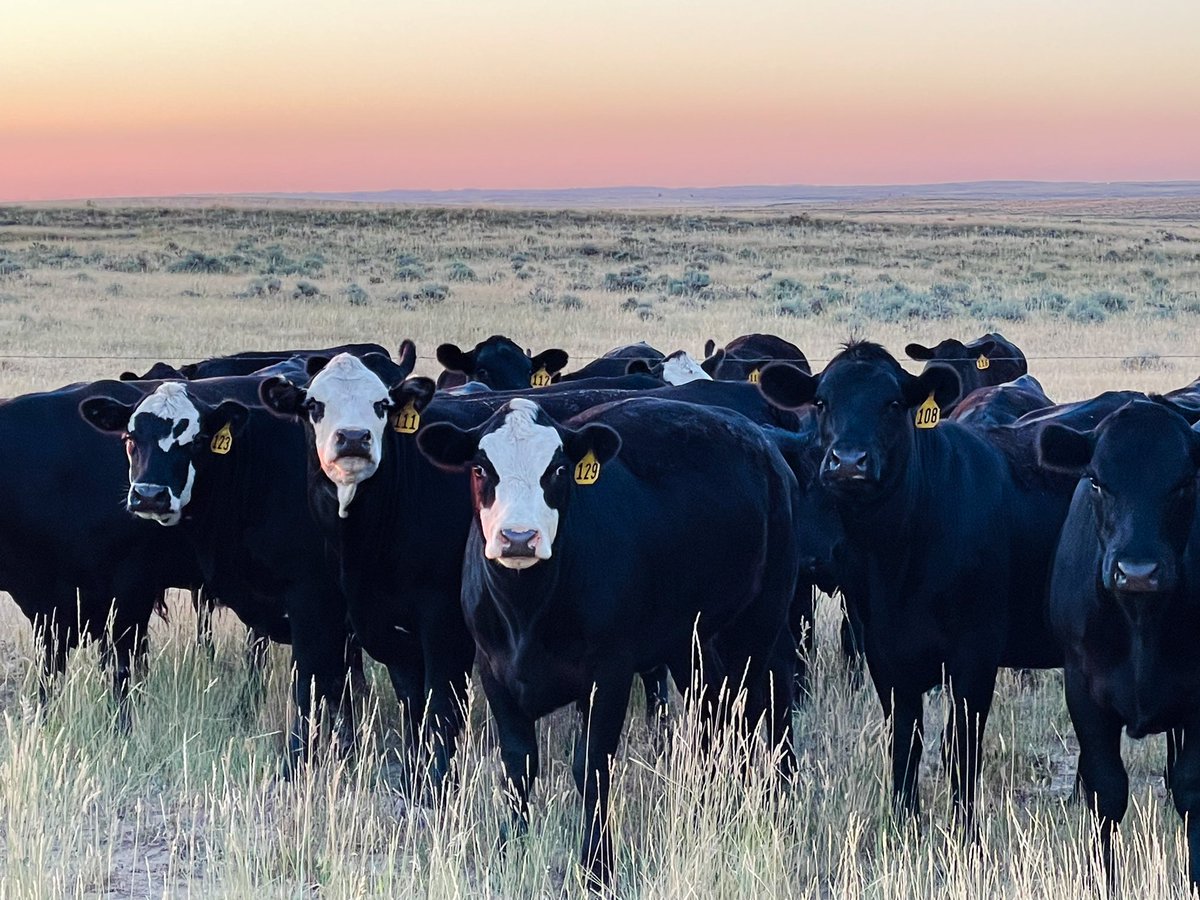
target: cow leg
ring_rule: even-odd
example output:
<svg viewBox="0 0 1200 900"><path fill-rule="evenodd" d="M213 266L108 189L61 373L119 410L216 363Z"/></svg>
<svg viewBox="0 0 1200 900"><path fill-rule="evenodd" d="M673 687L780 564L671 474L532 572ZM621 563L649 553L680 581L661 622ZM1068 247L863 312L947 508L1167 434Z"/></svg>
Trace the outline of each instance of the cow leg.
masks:
<svg viewBox="0 0 1200 900"><path fill-rule="evenodd" d="M581 864L585 869L589 890L607 890L611 886L614 861L612 838L607 819L612 757L617 750L628 704L631 678L627 676L607 679L596 684L590 697L576 705L582 717L582 731L576 743L573 766L576 785L583 798L584 835L581 853Z"/></svg>
<svg viewBox="0 0 1200 900"><path fill-rule="evenodd" d="M996 676L996 668L951 675L949 681L950 701L952 705L948 735L948 751L953 763L950 772L952 794L954 798L956 818L968 836L974 836L974 806L982 754L982 742L993 695Z"/></svg>
<svg viewBox="0 0 1200 900"><path fill-rule="evenodd" d="M270 638L266 633L254 628L249 628L245 638L245 655L249 688L253 697L259 701L265 696L266 686L266 668L270 642Z"/></svg>
<svg viewBox="0 0 1200 900"><path fill-rule="evenodd" d="M501 828L500 847L505 847L510 837L522 837L528 832L528 799L534 783L539 774L539 752L536 739L536 720L526 715L504 685L491 676L487 669L481 669L481 681L495 722L508 791L504 792L512 799L511 823Z"/></svg>
<svg viewBox="0 0 1200 900"><path fill-rule="evenodd" d="M352 706L346 694L346 676L348 664L348 636L344 613L336 603L327 603L328 595L314 598L289 598L287 605L292 623L293 677L293 696L296 707L294 721L289 738L287 762L289 771L311 754L311 730L314 722L320 722L322 716L331 714L335 752L344 757L353 755L355 741Z"/></svg>
<svg viewBox="0 0 1200 900"><path fill-rule="evenodd" d="M453 611L453 615L421 628L424 660L424 680L428 701L423 730L424 749L429 755L429 788L438 793L449 770L464 719L468 685L474 661L475 644L462 619L457 605L450 599L431 598L425 608Z"/></svg>
<svg viewBox="0 0 1200 900"><path fill-rule="evenodd" d="M1165 733L1166 749L1166 758L1164 770L1164 782L1168 790L1171 790L1173 773L1183 741L1183 730L1179 728L1171 728Z"/></svg>
<svg viewBox="0 0 1200 900"><path fill-rule="evenodd" d="M840 625L840 638L842 655L847 668L847 676L852 688L858 689L864 681L865 655L865 625L853 602L843 593L841 597L843 616Z"/></svg>
<svg viewBox="0 0 1200 900"><path fill-rule="evenodd" d="M810 691L808 668L813 656L815 645L814 632L816 597L817 591L814 585L802 581L797 586L795 596L789 610L789 629L794 643L796 659L795 667L796 697L797 702Z"/></svg>
<svg viewBox="0 0 1200 900"><path fill-rule="evenodd" d="M883 687L877 685L885 717L892 720L891 750L893 803L898 816L906 813L916 821L920 812L919 785L918 780L920 763L923 750L923 695L921 691L908 688L890 688L885 692Z"/></svg>
<svg viewBox="0 0 1200 900"><path fill-rule="evenodd" d="M196 615L196 643L205 653L210 660L215 659L215 645L213 627L213 621L214 605L203 584L189 589Z"/></svg>
<svg viewBox="0 0 1200 900"><path fill-rule="evenodd" d="M1091 698L1084 675L1068 666L1065 670L1065 695L1072 722L1080 744L1079 779L1084 799L1100 818L1101 855L1106 874L1111 885L1114 879L1112 848L1112 831L1125 815L1128 799L1128 778L1120 753L1122 722L1116 714L1097 705Z"/></svg>
<svg viewBox="0 0 1200 900"><path fill-rule="evenodd" d="M426 698L424 674L425 668L421 644L413 634L398 632L394 639L397 649L386 669L402 712L406 751L411 762L418 751L422 727L426 714Z"/></svg>
<svg viewBox="0 0 1200 900"><path fill-rule="evenodd" d="M49 703L54 683L65 672L69 652L78 644L78 631L65 623L56 612L48 618L38 617L34 619L34 627L41 643L41 671L39 681L39 703L43 708Z"/></svg>
<svg viewBox="0 0 1200 900"><path fill-rule="evenodd" d="M1170 789L1177 812L1184 818L1188 845L1189 867L1189 878L1193 886L1200 885L1200 742L1193 737L1198 733L1194 726L1187 729L1173 729L1167 736L1177 744L1177 754L1171 769Z"/></svg>
<svg viewBox="0 0 1200 900"><path fill-rule="evenodd" d="M657 749L661 752L670 714L670 673L667 665L661 665L640 674L645 696L645 709L644 716L647 728L653 739Z"/></svg>

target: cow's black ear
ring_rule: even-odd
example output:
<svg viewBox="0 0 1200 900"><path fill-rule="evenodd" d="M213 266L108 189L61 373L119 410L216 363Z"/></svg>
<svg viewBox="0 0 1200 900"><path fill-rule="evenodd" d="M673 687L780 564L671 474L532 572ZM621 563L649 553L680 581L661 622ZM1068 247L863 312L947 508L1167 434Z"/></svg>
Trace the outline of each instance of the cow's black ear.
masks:
<svg viewBox="0 0 1200 900"><path fill-rule="evenodd" d="M590 423L575 431L565 431L564 436L564 452L572 462L579 462L590 450L601 465L615 457L620 449L622 442L619 433L609 426L601 423Z"/></svg>
<svg viewBox="0 0 1200 900"><path fill-rule="evenodd" d="M304 416L304 405L307 399L306 392L282 376L273 376L262 381L259 386L259 396L262 403L270 412L283 418L298 418Z"/></svg>
<svg viewBox="0 0 1200 900"><path fill-rule="evenodd" d="M987 339L979 342L975 347L971 348L971 353L976 357L981 355L986 356L995 350L997 346L995 340Z"/></svg>
<svg viewBox="0 0 1200 900"><path fill-rule="evenodd" d="M916 406L923 402L932 394L937 405L944 410L959 399L962 389L962 380L958 373L952 366L944 364L930 365L918 376L910 376L910 380L906 380L904 387L905 399L910 407Z"/></svg>
<svg viewBox="0 0 1200 900"><path fill-rule="evenodd" d="M321 372L329 364L330 358L323 356L310 356L307 360L305 366L305 371L310 379Z"/></svg>
<svg viewBox="0 0 1200 900"><path fill-rule="evenodd" d="M124 404L114 398L106 397L90 397L79 403L79 411L82 418L99 431L109 433L124 433L134 410L133 404Z"/></svg>
<svg viewBox="0 0 1200 900"><path fill-rule="evenodd" d="M398 367L406 368L406 375L411 373L415 365L417 358L417 353L415 343L409 339L404 339L399 346L396 358Z"/></svg>
<svg viewBox="0 0 1200 900"><path fill-rule="evenodd" d="M430 378L420 377L412 377L389 389L389 394L394 408L402 408L411 403L418 412L423 411L432 399L436 389L434 382Z"/></svg>
<svg viewBox="0 0 1200 900"><path fill-rule="evenodd" d="M716 347L715 340L711 338L705 341L704 352L704 356L707 358L712 356Z"/></svg>
<svg viewBox="0 0 1200 900"><path fill-rule="evenodd" d="M445 343L437 347L436 354L438 362L446 369L453 372L460 372L467 375L473 375L475 368L474 350L468 353L451 343Z"/></svg>
<svg viewBox="0 0 1200 900"><path fill-rule="evenodd" d="M232 437L236 437L242 432L249 418L249 411L247 407L235 400L225 400L216 407L202 414L202 430L204 434L212 436L227 426Z"/></svg>
<svg viewBox="0 0 1200 900"><path fill-rule="evenodd" d="M1058 423L1048 423L1041 431L1038 441L1039 462L1043 467L1078 475L1089 463L1092 458L1094 435L1089 433L1082 433Z"/></svg>
<svg viewBox="0 0 1200 900"><path fill-rule="evenodd" d="M706 359L700 363L701 367L710 377L715 379L721 364L725 359L727 354L725 349L721 348L714 353L708 353L708 346L714 343L710 338L706 345Z"/></svg>
<svg viewBox="0 0 1200 900"><path fill-rule="evenodd" d="M123 381L133 381L140 380L137 374L131 371L124 371L118 376L118 380Z"/></svg>
<svg viewBox="0 0 1200 900"><path fill-rule="evenodd" d="M923 361L927 361L934 358L934 350L918 343L909 343L905 348L905 352L907 356L914 360Z"/></svg>
<svg viewBox="0 0 1200 900"><path fill-rule="evenodd" d="M380 379L388 390L399 387L411 372L411 367L395 363L387 356L377 353L371 353L359 358L363 365Z"/></svg>
<svg viewBox="0 0 1200 900"><path fill-rule="evenodd" d="M440 468L451 471L460 471L474 458L478 448L478 435L447 422L438 422L426 426L417 433L417 443L420 450L432 464Z"/></svg>
<svg viewBox="0 0 1200 900"><path fill-rule="evenodd" d="M569 361L569 354L563 349L548 349L530 358L531 371L536 372L544 368L551 375L565 368Z"/></svg>
<svg viewBox="0 0 1200 900"><path fill-rule="evenodd" d="M760 373L759 390L771 403L784 409L796 409L812 402L816 392L820 376L813 376L784 361L775 361L763 367Z"/></svg>
<svg viewBox="0 0 1200 900"><path fill-rule="evenodd" d="M630 375L643 374L650 375L654 374L651 366L648 360L639 358L631 360L626 366L625 374Z"/></svg>

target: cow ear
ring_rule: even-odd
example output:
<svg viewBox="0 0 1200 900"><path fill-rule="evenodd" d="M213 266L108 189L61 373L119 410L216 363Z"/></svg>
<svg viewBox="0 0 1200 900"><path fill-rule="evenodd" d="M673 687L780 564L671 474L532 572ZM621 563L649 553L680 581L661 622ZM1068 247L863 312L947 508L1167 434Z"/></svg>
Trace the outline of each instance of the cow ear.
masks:
<svg viewBox="0 0 1200 900"><path fill-rule="evenodd" d="M711 338L705 341L704 352L704 356L707 358L712 356L716 348L715 340Z"/></svg>
<svg viewBox="0 0 1200 900"><path fill-rule="evenodd" d="M249 419L249 411L247 407L235 400L225 400L215 408L203 413L201 417L203 433L211 436L228 426L230 436L237 437L241 432Z"/></svg>
<svg viewBox="0 0 1200 900"><path fill-rule="evenodd" d="M578 462L590 451L601 465L615 457L620 450L622 442L619 434L610 426L599 423L590 423L576 431L566 431L564 435L564 452L572 462Z"/></svg>
<svg viewBox="0 0 1200 900"><path fill-rule="evenodd" d="M927 361L934 358L934 350L918 343L909 343L905 348L905 352L907 356L914 360L921 361Z"/></svg>
<svg viewBox="0 0 1200 900"><path fill-rule="evenodd" d="M1088 464L1092 458L1094 436L1089 433L1081 433L1061 424L1049 423L1042 429L1038 442L1039 462L1043 467L1078 475Z"/></svg>
<svg viewBox="0 0 1200 900"><path fill-rule="evenodd" d="M411 372L411 367L395 363L388 357L379 353L370 353L360 358L360 362L370 371L375 374L389 391L400 386Z"/></svg>
<svg viewBox="0 0 1200 900"><path fill-rule="evenodd" d="M813 376L786 362L776 361L764 366L760 373L759 390L772 404L784 409L794 410L812 402L816 392L820 376Z"/></svg>
<svg viewBox="0 0 1200 900"><path fill-rule="evenodd" d="M959 399L962 389L962 381L957 371L951 366L943 364L929 366L918 376L910 376L911 380L906 381L904 389L905 398L910 408L924 402L931 394L939 407L944 410Z"/></svg>
<svg viewBox="0 0 1200 900"><path fill-rule="evenodd" d="M478 449L478 435L473 431L467 431L449 422L438 422L426 426L417 433L417 443L420 450L431 463L439 468L450 471L460 471L473 459Z"/></svg>
<svg viewBox="0 0 1200 900"><path fill-rule="evenodd" d="M389 396L394 408L402 408L411 403L414 409L419 412L426 408L434 395L436 388L434 383L431 379L423 377L412 377L389 389Z"/></svg>
<svg viewBox="0 0 1200 900"><path fill-rule="evenodd" d="M321 356L312 356L307 359L305 366L306 373L310 379L321 372L328 364L330 360L329 357Z"/></svg>
<svg viewBox="0 0 1200 900"><path fill-rule="evenodd" d="M654 375L653 370L648 360L638 358L630 361L627 365L625 371L625 375L634 375L639 374Z"/></svg>
<svg viewBox="0 0 1200 900"><path fill-rule="evenodd" d="M397 363L402 368L407 367L407 374L411 374L417 359L417 355L415 343L409 339L404 339L399 346L396 357Z"/></svg>
<svg viewBox="0 0 1200 900"><path fill-rule="evenodd" d="M123 381L133 381L140 380L137 374L131 371L124 371L118 376L118 380Z"/></svg>
<svg viewBox="0 0 1200 900"><path fill-rule="evenodd" d="M102 432L111 433L124 433L127 429L130 418L135 408L130 404L124 404L117 400L109 397L91 397L82 401L79 405L80 416L93 427Z"/></svg>
<svg viewBox="0 0 1200 900"><path fill-rule="evenodd" d="M722 348L713 353L707 352L709 346L714 342L710 339L706 345L706 359L700 363L702 370L712 378L715 378L718 370L721 364L726 358L726 350Z"/></svg>
<svg viewBox="0 0 1200 900"><path fill-rule="evenodd" d="M530 358L531 371L536 372L544 368L550 375L565 369L570 357L566 351L559 349L548 349Z"/></svg>
<svg viewBox="0 0 1200 900"><path fill-rule="evenodd" d="M993 352L997 347L995 340L989 339L979 341L976 347L971 348L971 353L975 356L986 356Z"/></svg>
<svg viewBox="0 0 1200 900"><path fill-rule="evenodd" d="M470 375L474 373L475 366L474 351L467 353L452 343L445 343L437 347L436 354L437 360L446 370Z"/></svg>
<svg viewBox="0 0 1200 900"><path fill-rule="evenodd" d="M262 381L259 386L259 396L262 403L270 412L282 418L302 418L307 397L306 392L282 376L273 376Z"/></svg>

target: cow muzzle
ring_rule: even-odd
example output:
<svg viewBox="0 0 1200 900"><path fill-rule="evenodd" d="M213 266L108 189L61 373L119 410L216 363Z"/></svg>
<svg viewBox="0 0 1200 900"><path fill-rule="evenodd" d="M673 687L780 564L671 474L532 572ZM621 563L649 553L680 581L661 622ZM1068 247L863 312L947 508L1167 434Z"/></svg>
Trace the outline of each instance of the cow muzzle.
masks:
<svg viewBox="0 0 1200 900"><path fill-rule="evenodd" d="M167 524L173 524L179 515L173 507L171 492L167 487L153 484L135 483L130 488L126 503L128 511L140 517L152 519Z"/></svg>
<svg viewBox="0 0 1200 900"><path fill-rule="evenodd" d="M831 447L826 455L822 468L821 475L823 481L827 486L849 487L871 484L877 480L869 455L865 450Z"/></svg>
<svg viewBox="0 0 1200 900"><path fill-rule="evenodd" d="M524 568L535 564L541 557L538 552L543 537L538 529L521 527L501 529L500 534L500 552L498 562L511 568Z"/></svg>
<svg viewBox="0 0 1200 900"><path fill-rule="evenodd" d="M1157 561L1148 561L1121 559L1114 563L1112 574L1112 584L1115 591L1126 594L1144 594L1157 593L1164 589L1163 569Z"/></svg>
<svg viewBox="0 0 1200 900"><path fill-rule="evenodd" d="M335 432L334 439L335 456L339 459L356 458L372 460L372 436L370 431L366 429L340 429Z"/></svg>

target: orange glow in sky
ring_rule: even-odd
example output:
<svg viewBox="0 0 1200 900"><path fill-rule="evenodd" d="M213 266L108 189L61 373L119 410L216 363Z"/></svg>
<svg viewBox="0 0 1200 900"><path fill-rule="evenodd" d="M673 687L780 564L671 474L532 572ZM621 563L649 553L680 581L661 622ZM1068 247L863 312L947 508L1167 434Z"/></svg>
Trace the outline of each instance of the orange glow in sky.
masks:
<svg viewBox="0 0 1200 900"><path fill-rule="evenodd" d="M208 0L205 4L135 0L59 0L11 5L0 29L0 200L235 192L658 185L910 183L984 179L1109 180L1200 179L1200 3L1195 0L722 0L460 0L323 2L264 0Z"/></svg>

